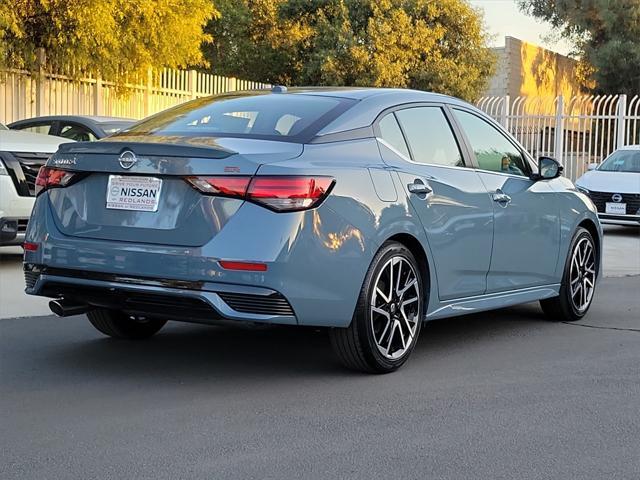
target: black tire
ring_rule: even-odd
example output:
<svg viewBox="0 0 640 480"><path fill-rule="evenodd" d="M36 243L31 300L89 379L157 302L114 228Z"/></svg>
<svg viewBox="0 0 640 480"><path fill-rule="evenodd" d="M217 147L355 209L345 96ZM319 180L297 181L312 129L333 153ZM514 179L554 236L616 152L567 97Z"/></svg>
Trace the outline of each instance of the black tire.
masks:
<svg viewBox="0 0 640 480"><path fill-rule="evenodd" d="M153 319L141 319L133 318L129 315L125 313L117 311L104 309L96 309L86 313L90 322L97 330L106 335L114 338L138 340L149 338L159 331L165 324L167 320Z"/></svg>
<svg viewBox="0 0 640 480"><path fill-rule="evenodd" d="M559 296L542 300L540 302L541 307L548 319L555 321L565 321L572 322L582 319L588 311L591 305L593 297L593 292L586 308L580 309L576 306L571 294L570 283L571 267L572 259L577 245L586 240L589 242L593 251L596 274L599 263L598 252L593 238L589 231L584 228L579 227L576 231L572 240L565 263L562 281L560 289ZM593 281L595 292L595 277Z"/></svg>
<svg viewBox="0 0 640 480"><path fill-rule="evenodd" d="M353 319L349 327L330 329L330 337L333 348L341 362L349 369L369 373L388 373L396 370L405 363L416 345L422 324L426 294L420 267L411 252L402 244L395 242L386 242L375 256L366 275L358 300ZM405 352L398 358L393 359L387 358L381 353L374 338L374 330L370 307L376 279L381 275L381 271L393 257L399 257L407 261L412 267L417 280L418 297L417 306L417 322L415 322L415 331L411 342L407 347ZM390 337L394 335L392 326ZM409 328L406 322L405 329Z"/></svg>

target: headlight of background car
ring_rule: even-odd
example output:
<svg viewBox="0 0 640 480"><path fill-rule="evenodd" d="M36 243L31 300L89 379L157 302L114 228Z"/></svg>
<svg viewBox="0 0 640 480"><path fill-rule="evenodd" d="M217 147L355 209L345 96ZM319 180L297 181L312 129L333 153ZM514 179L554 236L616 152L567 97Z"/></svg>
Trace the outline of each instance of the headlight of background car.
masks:
<svg viewBox="0 0 640 480"><path fill-rule="evenodd" d="M4 164L2 160L0 160L0 176L4 175L8 175L8 173Z"/></svg>
<svg viewBox="0 0 640 480"><path fill-rule="evenodd" d="M576 185L576 188L581 192L585 194L589 195L590 191L587 189L583 187L579 186Z"/></svg>

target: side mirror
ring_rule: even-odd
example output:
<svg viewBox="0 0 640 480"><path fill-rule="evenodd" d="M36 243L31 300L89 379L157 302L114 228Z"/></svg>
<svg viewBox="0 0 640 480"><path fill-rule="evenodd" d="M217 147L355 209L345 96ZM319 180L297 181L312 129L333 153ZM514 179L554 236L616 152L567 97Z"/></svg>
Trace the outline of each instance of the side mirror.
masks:
<svg viewBox="0 0 640 480"><path fill-rule="evenodd" d="M589 172L590 171L597 169L598 163L589 163L587 168Z"/></svg>
<svg viewBox="0 0 640 480"><path fill-rule="evenodd" d="M555 159L548 157L540 157L538 161L538 173L533 175L533 180L547 180L556 178L560 176L563 170L563 166Z"/></svg>

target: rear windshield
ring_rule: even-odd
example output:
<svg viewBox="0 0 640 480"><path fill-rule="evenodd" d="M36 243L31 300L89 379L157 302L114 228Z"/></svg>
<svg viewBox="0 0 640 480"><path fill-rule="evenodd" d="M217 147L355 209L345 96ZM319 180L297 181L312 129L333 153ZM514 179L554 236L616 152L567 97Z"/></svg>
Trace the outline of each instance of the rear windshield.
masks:
<svg viewBox="0 0 640 480"><path fill-rule="evenodd" d="M116 137L146 135L204 137L202 136L255 138L298 142L304 142L310 139L323 127L352 105L355 101L342 98L293 94L244 94L240 96L226 95L199 99L183 104L153 116L115 135Z"/></svg>
<svg viewBox="0 0 640 480"><path fill-rule="evenodd" d="M598 171L617 172L631 172L640 173L640 150L619 150L615 152L598 167Z"/></svg>

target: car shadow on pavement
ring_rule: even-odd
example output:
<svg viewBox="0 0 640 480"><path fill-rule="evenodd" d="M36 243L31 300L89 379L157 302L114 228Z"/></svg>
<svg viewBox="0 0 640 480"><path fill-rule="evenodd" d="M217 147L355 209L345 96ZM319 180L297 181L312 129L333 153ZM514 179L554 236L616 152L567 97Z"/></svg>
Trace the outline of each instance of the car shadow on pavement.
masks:
<svg viewBox="0 0 640 480"><path fill-rule="evenodd" d="M332 353L327 330L323 329L292 327L244 328L216 327L170 323L156 337L143 341L126 341L93 336L93 329L88 325L76 325L82 337L46 346L40 352L41 360L50 366L70 374L94 378L102 375L124 377L138 380L193 381L237 377L262 378L322 376L335 377L352 377L359 374L344 369L337 361ZM537 330L554 324L545 320L539 308L534 304L461 317L434 321L424 325L419 341L407 366L426 368L445 352L459 351L464 355L464 349L472 345L480 349L486 348L500 336L526 335L528 330ZM94 338L86 339L88 333ZM52 319L62 322L66 319Z"/></svg>

